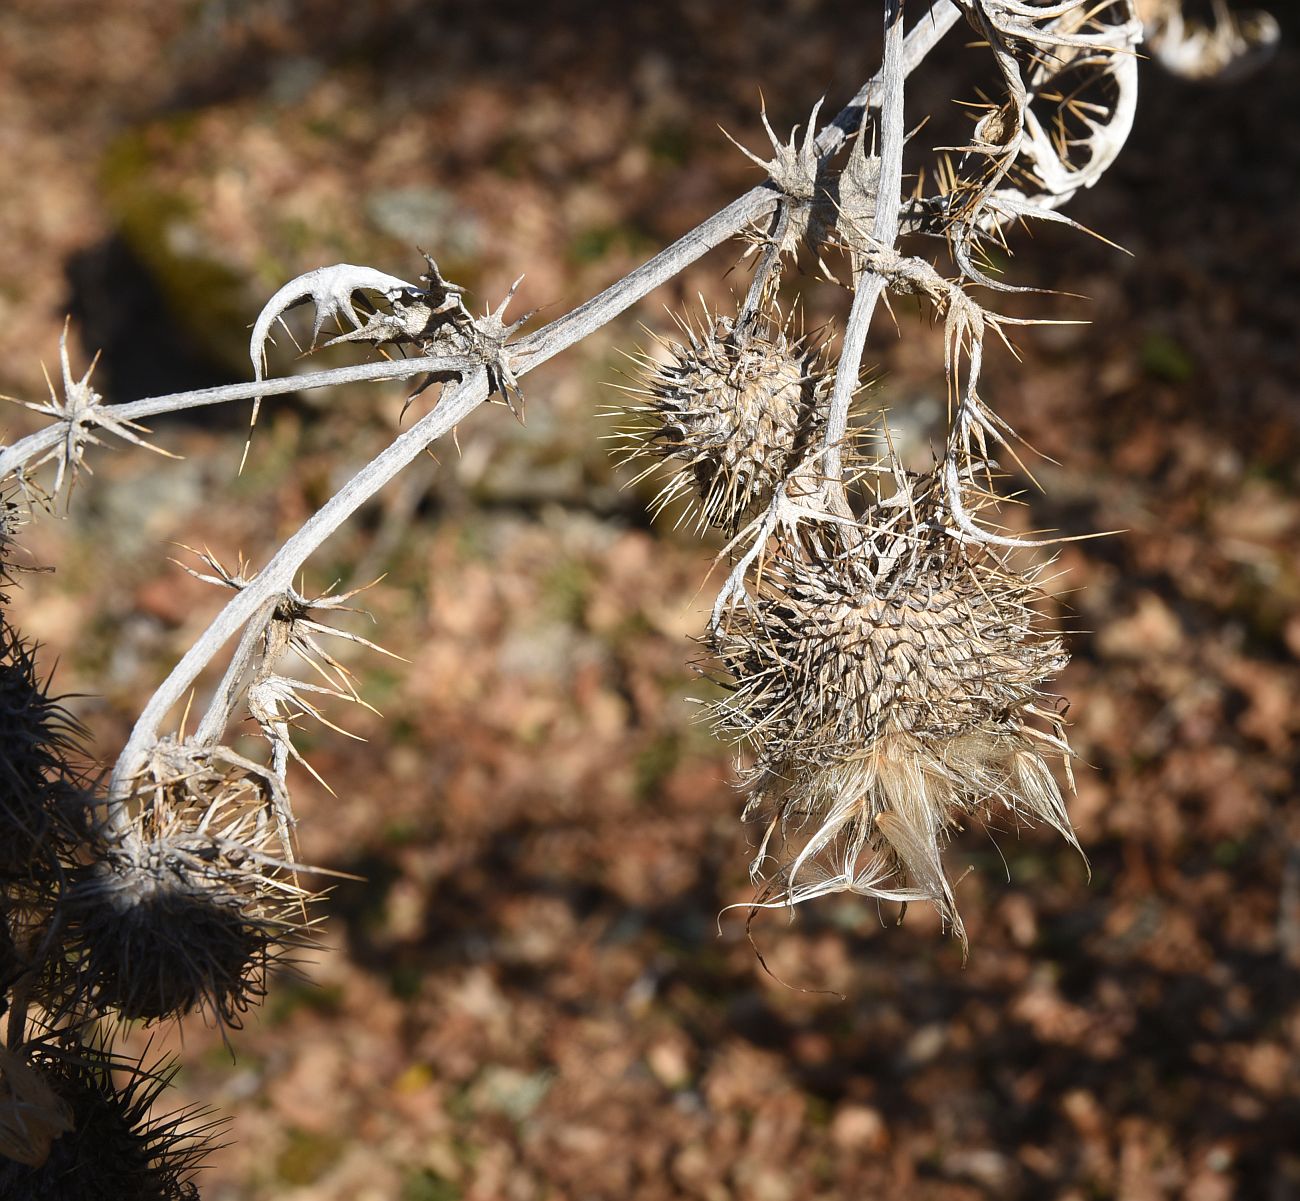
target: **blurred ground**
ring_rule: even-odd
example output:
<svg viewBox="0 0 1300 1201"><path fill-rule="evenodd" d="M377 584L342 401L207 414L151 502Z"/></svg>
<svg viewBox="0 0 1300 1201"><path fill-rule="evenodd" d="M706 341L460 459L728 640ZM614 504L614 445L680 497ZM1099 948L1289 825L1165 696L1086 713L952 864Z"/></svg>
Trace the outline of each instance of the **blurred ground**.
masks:
<svg viewBox="0 0 1300 1201"><path fill-rule="evenodd" d="M316 737L309 752L338 797L299 782L303 858L367 877L335 888L319 954L235 1038L236 1064L201 1024L153 1035L184 1058L178 1093L235 1115L229 1139L202 1178L209 1201L871 1198L1270 1201L1300 1197L1300 819L1294 795L1300 722L1300 419L1295 332L1300 325L1300 56L1292 34L1268 71L1232 88L1192 87L1147 71L1135 135L1117 169L1070 213L1133 253L1053 230L1021 238L1012 276L1090 298L1037 301L1039 313L1093 322L1031 331L990 367L987 395L1044 456L1030 521L1068 533L1125 532L1068 546L1057 583L1074 659L1063 680L1080 761L1072 813L1092 868L1044 832L969 830L950 851L973 948L969 964L926 911L895 927L862 902L833 900L754 928L775 980L762 972L731 904L749 898L729 753L693 723L690 635L699 631L711 548L647 522L642 493L619 491L594 415L628 350L667 319L650 303L530 379L527 428L493 408L465 424L459 443L371 509L312 566L313 586L386 577L368 596L376 637L410 664L359 654L350 663L381 713L342 717L366 742ZM873 55L860 5L806 0L738 9L721 3L468 5L10 0L0 16L0 392L37 400L67 311L76 355L104 350L97 383L115 400L246 376L245 329L265 297L292 274L332 261L366 262L409 278L421 244L484 305L527 270L521 303L556 316L707 215L757 177L716 126L757 147L760 86L779 129L852 92ZM182 464L101 451L68 519L29 529L32 556L57 571L30 579L13 606L110 757L144 698L219 601L167 560L177 542L258 560L396 429L403 395L391 385L266 406L248 471L236 479L245 409L154 427ZM920 450L942 406L940 333L900 312L901 338L883 326L872 344L892 418ZM726 296L732 252L702 263L656 301ZM945 106L944 59L912 103ZM833 291L810 284L810 315L829 311Z"/></svg>

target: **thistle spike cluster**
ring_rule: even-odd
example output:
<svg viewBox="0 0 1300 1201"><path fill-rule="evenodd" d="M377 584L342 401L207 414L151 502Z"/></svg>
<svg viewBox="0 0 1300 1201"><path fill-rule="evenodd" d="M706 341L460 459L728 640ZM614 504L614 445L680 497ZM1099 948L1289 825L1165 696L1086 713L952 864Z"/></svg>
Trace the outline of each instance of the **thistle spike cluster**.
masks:
<svg viewBox="0 0 1300 1201"><path fill-rule="evenodd" d="M174 1064L149 1065L114 1054L103 1042L62 1035L41 1037L15 1051L0 1051L0 1196L25 1201L198 1201L198 1191L191 1178L223 1122L208 1120L204 1109L189 1109L159 1115L153 1110L177 1071Z"/></svg>
<svg viewBox="0 0 1300 1201"><path fill-rule="evenodd" d="M49 401L41 403L25 402L24 407L54 419L60 434L59 441L14 474L15 483L29 502L35 501L47 506L61 496L67 505L83 466L90 472L84 457L89 446L104 446L98 431L111 434L127 443L169 458L177 457L141 437L149 431L139 423L113 413L89 381L99 360L96 356L79 379L74 376L67 347L67 323L59 340L60 378L58 386L46 373ZM55 465L53 483L47 490L34 482L31 474L47 463Z"/></svg>
<svg viewBox="0 0 1300 1201"><path fill-rule="evenodd" d="M517 279L497 307L476 320L464 305L465 288L444 278L435 260L425 252L426 269L416 284L368 267L340 264L309 271L282 286L266 303L254 323L248 351L256 381L264 379L267 343L277 322L287 330L283 314L308 300L315 306L308 351L316 349L326 322L332 319L341 331L320 346L328 347L354 342L417 349L422 356L446 358L462 375L467 364L480 361L488 370L492 388L519 417L524 399L505 345L532 316L531 312L509 323L504 315L524 277ZM248 441L243 454L246 461L263 396L254 394ZM446 380L449 371L434 371L416 390L423 391L432 382ZM355 311L359 300L368 315L364 323Z"/></svg>
<svg viewBox="0 0 1300 1201"><path fill-rule="evenodd" d="M824 429L826 410L826 370L822 346L814 339L794 333L792 317L764 316L741 338L736 321L704 310L699 322L678 321L683 340L661 340L665 361L643 354L641 384L628 390L634 402L612 410L624 423L621 435L627 461L650 457L650 473L662 463L670 464L669 476L655 503L656 511L687 495L697 528L713 527L732 534L771 501L774 491Z"/></svg>
<svg viewBox="0 0 1300 1201"><path fill-rule="evenodd" d="M751 870L765 902L792 904L837 890L888 899L933 901L964 943L964 932L941 856L945 840L964 819L1005 811L1013 820L1044 821L1074 841L1048 758L1069 758L1068 744L1045 688L1067 661L1060 639L1044 630L1035 577L949 537L942 525L942 487L934 476L916 477L895 469L876 477L898 485L888 496L876 491L859 523L775 538L749 595L727 608L709 634L713 677L729 694L711 710L718 732L750 747L748 815L767 827Z"/></svg>

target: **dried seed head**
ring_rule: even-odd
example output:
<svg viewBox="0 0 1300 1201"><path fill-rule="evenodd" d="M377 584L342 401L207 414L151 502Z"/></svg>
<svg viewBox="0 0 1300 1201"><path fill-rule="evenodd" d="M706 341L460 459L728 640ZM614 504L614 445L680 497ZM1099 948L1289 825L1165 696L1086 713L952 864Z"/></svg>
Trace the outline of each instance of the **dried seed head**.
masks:
<svg viewBox="0 0 1300 1201"><path fill-rule="evenodd" d="M74 885L65 903L71 926L85 950L82 968L97 1006L117 1009L124 1018L151 1020L183 1015L206 1003L228 1024L265 992L261 982L272 934L261 921L244 918L241 898L192 881L185 872L165 869L143 870L120 861L103 864Z"/></svg>
<svg viewBox="0 0 1300 1201"><path fill-rule="evenodd" d="M5 1158L30 1167L38 1167L45 1163L53 1141L73 1128L71 1107L57 1095L44 1076L20 1055L0 1046L0 1162Z"/></svg>
<svg viewBox="0 0 1300 1201"><path fill-rule="evenodd" d="M114 842L97 862L81 870L70 883L60 905L74 952L70 966L47 986L51 995L87 999L100 1009L113 1009L126 1019L161 1020L204 1008L225 1026L238 1027L243 1012L264 997L267 967L286 948L304 944L304 930L295 905L302 893L253 845L228 836L232 823L263 827L262 842L269 833L263 814L221 817L221 802L207 809L171 810L165 805L147 810L127 835Z"/></svg>
<svg viewBox="0 0 1300 1201"><path fill-rule="evenodd" d="M844 537L778 546L765 568L756 596L732 608L712 639L719 680L731 693L714 714L723 732L750 742L756 753L749 812L769 820L768 832L753 870L764 875L770 854L778 863L768 891L788 904L830 891L848 890L897 899L932 899L960 934L961 928L941 859L941 846L962 817L1002 806L1017 817L1045 820L1073 841L1063 803L1043 753L1068 754L1057 715L1045 707L1044 686L1067 662L1060 640L1041 631L1034 579L974 555L938 528L937 490L930 481L911 481L908 496L877 506L862 529Z"/></svg>
<svg viewBox="0 0 1300 1201"><path fill-rule="evenodd" d="M27 1122L24 1138L0 1141L0 1195L8 1201L198 1201L198 1192L190 1178L208 1148L206 1140L214 1127L197 1123L194 1111L151 1117L150 1110L175 1073L172 1068L150 1070L101 1048L45 1042L5 1056L0 1093L0 1130L8 1131L10 1121Z"/></svg>
<svg viewBox="0 0 1300 1201"><path fill-rule="evenodd" d="M825 371L820 347L792 334L789 323L762 322L756 331L742 339L728 318L710 316L706 310L700 329L681 321L685 342L663 341L669 359L662 364L646 357L642 386L632 390L640 402L617 411L625 419L629 458L675 459L678 469L661 492L657 508L683 493L695 493L699 526L710 525L731 533L768 501L825 421Z"/></svg>
<svg viewBox="0 0 1300 1201"><path fill-rule="evenodd" d="M57 858L85 833L87 809L86 795L75 763L83 758L81 727L49 692L47 682L41 680L34 650L8 625L0 611L0 729L5 733L0 742L0 881L39 883L56 872Z"/></svg>
<svg viewBox="0 0 1300 1201"><path fill-rule="evenodd" d="M890 732L939 740L989 726L1036 695L1038 685L1065 665L1060 641L1037 634L1029 581L986 570L959 555L930 563L915 579L874 578L851 560L827 563L783 556L768 566L766 592L751 608L739 610L715 648L733 683L733 696L721 715L735 734L755 738L781 755L820 762L838 762L845 746L869 743Z"/></svg>

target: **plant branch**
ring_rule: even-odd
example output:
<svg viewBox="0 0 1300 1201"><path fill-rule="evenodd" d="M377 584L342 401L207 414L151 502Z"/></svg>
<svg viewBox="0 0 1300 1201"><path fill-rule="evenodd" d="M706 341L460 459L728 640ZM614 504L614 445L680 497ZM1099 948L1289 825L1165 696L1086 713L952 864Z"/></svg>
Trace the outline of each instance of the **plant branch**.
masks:
<svg viewBox="0 0 1300 1201"><path fill-rule="evenodd" d="M604 325L665 282L669 281L702 255L771 212L781 195L769 182L752 189L633 272L561 318L510 347L516 374L521 375ZM935 0L929 11L904 40L902 33L901 5L893 30L897 43L893 61L900 88L902 76L913 72L962 15L950 0ZM877 106L889 79L889 58L885 64L817 137L817 152L824 158L834 154L859 124L866 109Z"/></svg>
<svg viewBox="0 0 1300 1201"><path fill-rule="evenodd" d="M273 597L287 589L304 561L355 511L437 439L445 435L487 399L490 387L487 369L481 365L468 372L459 384L448 386L436 407L372 460L281 546L264 568L230 600L167 676L141 713L113 769L109 787L110 806L119 810L169 711L182 700L208 662ZM646 263L566 315L507 347L512 373L520 377L603 326L712 249L773 210L781 195L769 182L747 192ZM893 48L884 66L818 138L818 149L831 154L844 142L843 124L875 103L894 73L914 69L955 22L959 14L949 0L936 0L929 18L922 20L904 42L900 10L892 26ZM309 376L285 380L272 380L184 395L197 396L224 393L221 399L244 399L297 390ZM445 368L447 360L414 360L370 365L374 374L350 374L347 379L374 378L394 379ZM345 382L343 371L324 373L334 382ZM217 403L215 397L193 403Z"/></svg>
<svg viewBox="0 0 1300 1201"><path fill-rule="evenodd" d="M903 115L904 83L908 71L903 34L903 0L887 0L885 11L885 38L884 63L880 77L883 96L880 114L881 151L879 179L871 234L874 253L893 260L899 229L903 153L905 138ZM836 371L823 445L827 448L824 467L829 487L842 486L842 452L852 398L858 387L862 357L874 311L887 283L885 275L868 267L864 273L870 278L858 279Z"/></svg>
<svg viewBox="0 0 1300 1201"><path fill-rule="evenodd" d="M474 360L458 356L432 356L366 363L258 382L254 381L170 394L102 407L102 415L119 423L171 412L178 412L215 404L252 399L258 396L280 395L359 382L393 381L429 373L452 372L462 373L474 366ZM5 479L43 452L55 445L64 435L62 423L54 423L0 449L0 479Z"/></svg>
<svg viewBox="0 0 1300 1201"><path fill-rule="evenodd" d="M590 333L675 276L699 257L771 211L779 199L779 192L764 184L748 192L636 270L561 319L511 345L519 375L579 340L571 335L573 328ZM464 372L473 362L463 357L432 356L362 364L278 378L168 394L103 407L104 415L120 422L212 405L361 382L393 381L436 372ZM962 15L950 0L937 0L905 40L902 52L903 71L912 72ZM821 157L833 155L860 124L863 112L878 103L883 73L876 74L820 133L815 142ZM0 449L0 480L56 444L63 435L57 422Z"/></svg>
<svg viewBox="0 0 1300 1201"><path fill-rule="evenodd" d="M200 745L210 744L219 739L234 709L239 693L239 684L242 676L252 663L258 649L266 621L270 619L276 600L272 596L264 602L261 612L254 615L259 619L249 622L206 711L195 730L195 741Z"/></svg>
<svg viewBox="0 0 1300 1201"><path fill-rule="evenodd" d="M788 202L779 205L775 220L763 245L750 285L735 322L735 335L738 345L745 345L757 326L756 318L772 283L774 274L779 269L783 243L790 225L790 206Z"/></svg>
<svg viewBox="0 0 1300 1201"><path fill-rule="evenodd" d="M263 569L226 604L149 700L116 763L109 785L110 804L130 794L131 780L157 736L163 720L193 684L202 669L229 639L273 597L289 588L300 566L345 520L433 442L450 431L488 398L487 369L479 367L448 391L433 410L418 421L364 467L284 543Z"/></svg>
<svg viewBox="0 0 1300 1201"><path fill-rule="evenodd" d="M904 41L900 56L903 75L910 75L963 14L951 0L935 0ZM817 137L816 146L820 156L826 157L834 153L859 129L865 110L879 105L879 94L884 82L883 68L858 93L854 98Z"/></svg>

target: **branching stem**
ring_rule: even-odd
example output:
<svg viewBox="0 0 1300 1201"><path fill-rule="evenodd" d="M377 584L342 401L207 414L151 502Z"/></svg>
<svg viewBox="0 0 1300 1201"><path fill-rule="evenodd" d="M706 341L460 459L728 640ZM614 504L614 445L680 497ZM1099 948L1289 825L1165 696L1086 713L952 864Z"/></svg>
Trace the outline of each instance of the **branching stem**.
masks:
<svg viewBox="0 0 1300 1201"><path fill-rule="evenodd" d="M354 512L432 443L453 429L489 397L488 371L481 365L467 371L459 384L447 385L437 406L372 460L281 546L264 568L230 600L172 670L141 713L113 769L109 787L109 807L120 811L168 713L179 703L220 649L274 597L288 588L304 561ZM566 315L506 348L514 376L520 377L603 326L712 249L773 210L780 194L769 182L747 192L646 263ZM954 24L959 14L949 0L935 0L929 15L903 40L901 9L894 0L891 46L885 66L817 138L819 153L832 154L859 123L862 111L876 104L891 74L913 70ZM318 373L319 382L304 384L313 377L258 382L185 395L191 404L216 403L217 399L246 399L350 380L402 378L448 368L445 360L410 360ZM167 397L152 401L113 407L125 416L142 416L165 410Z"/></svg>
<svg viewBox="0 0 1300 1201"><path fill-rule="evenodd" d="M436 407L407 430L362 469L286 541L252 581L231 598L148 701L117 761L109 785L110 806L130 794L132 779L156 740L166 714L182 700L206 664L270 599L288 589L301 565L345 520L434 441L448 433L488 397L487 369L479 367L447 391Z"/></svg>
<svg viewBox="0 0 1300 1201"><path fill-rule="evenodd" d="M350 383L399 380L430 373L451 372L462 373L474 365L473 360L462 357L434 356L366 363L259 382L255 381L170 394L119 404L103 406L103 414L119 422L133 421L165 413L184 411L216 404L337 386ZM0 479L5 479L54 445L64 436L63 427L57 422L0 449Z"/></svg>
<svg viewBox="0 0 1300 1201"><path fill-rule="evenodd" d="M885 11L885 37L884 64L880 75L882 98L880 114L881 149L879 183L871 236L884 255L892 259L898 234L903 151L905 142L903 116L904 83L908 68L903 33L903 0L887 0ZM868 268L857 282L832 391L824 443L827 450L823 465L830 489L842 491L842 452L852 399L858 387L862 357L874 311L887 283L885 276Z"/></svg>
<svg viewBox="0 0 1300 1201"><path fill-rule="evenodd" d="M773 282L774 273L779 270L782 248L790 223L790 203L782 203L778 208L775 220L764 244L751 282L735 323L735 335L738 345L745 346L757 325L755 319Z"/></svg>

